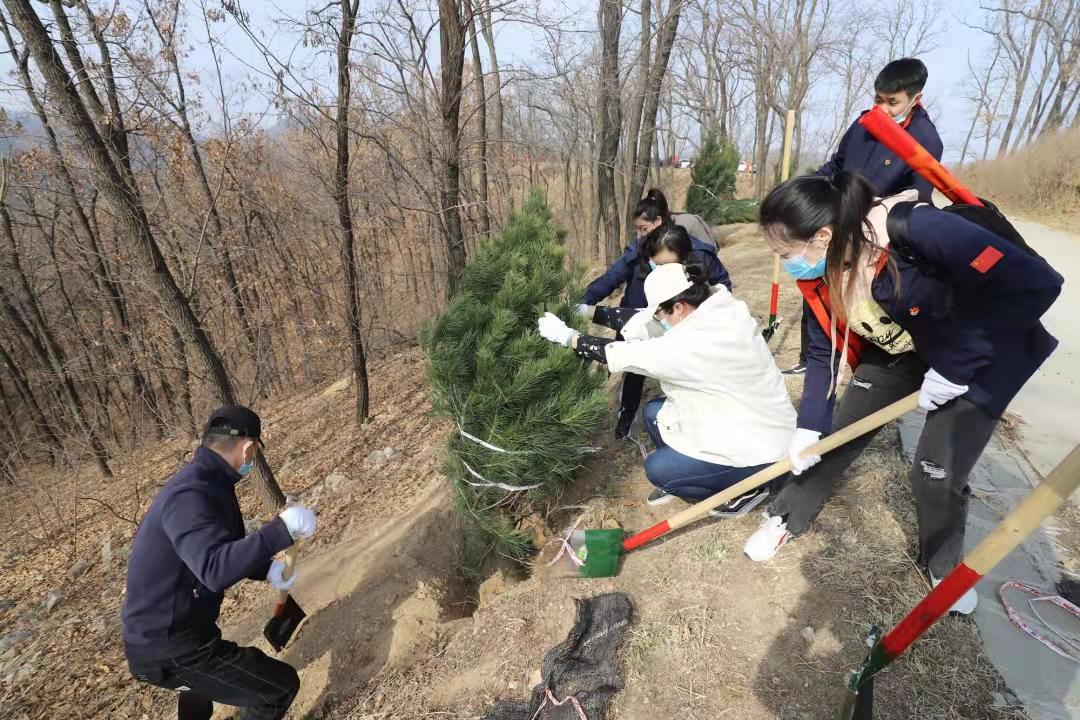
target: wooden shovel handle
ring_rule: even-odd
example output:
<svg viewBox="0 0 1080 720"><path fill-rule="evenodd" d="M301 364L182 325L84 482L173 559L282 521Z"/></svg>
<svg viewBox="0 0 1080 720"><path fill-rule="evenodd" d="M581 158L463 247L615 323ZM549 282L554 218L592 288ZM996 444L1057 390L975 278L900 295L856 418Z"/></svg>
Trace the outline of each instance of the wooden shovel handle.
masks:
<svg viewBox="0 0 1080 720"><path fill-rule="evenodd" d="M291 578L294 572L295 557L297 550L297 544L295 543L285 550L283 559L285 566L282 575L283 580L287 580ZM278 594L277 605L283 605L290 594L290 590L281 590Z"/></svg>
<svg viewBox="0 0 1080 720"><path fill-rule="evenodd" d="M803 457L810 455L821 455L873 430L877 429L913 410L918 406L918 392L915 392L833 433L803 451ZM701 519L710 511L721 505L789 472L792 468L790 458L785 458L711 497L687 508L666 521L670 529L675 529Z"/></svg>
<svg viewBox="0 0 1080 720"><path fill-rule="evenodd" d="M985 575L1002 559L1029 536L1035 528L1039 527L1043 520L1067 501L1071 494L1080 487L1080 445L1078 445L1052 470L1050 474L1025 497L999 524L994 530L981 541L962 562L981 576Z"/></svg>

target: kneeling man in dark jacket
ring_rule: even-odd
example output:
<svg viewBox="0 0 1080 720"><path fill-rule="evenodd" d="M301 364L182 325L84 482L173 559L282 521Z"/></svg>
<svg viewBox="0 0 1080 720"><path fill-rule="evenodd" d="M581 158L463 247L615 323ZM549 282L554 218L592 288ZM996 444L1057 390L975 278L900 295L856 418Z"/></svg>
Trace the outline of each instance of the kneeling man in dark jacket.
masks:
<svg viewBox="0 0 1080 720"><path fill-rule="evenodd" d="M244 720L278 720L284 717L300 686L296 669L251 647L241 647L223 639L217 621L225 589L244 579L266 580L278 590L289 590L297 577L283 578L284 562L273 557L299 539L314 535L315 513L304 507L290 507L255 533L247 537L234 486L253 469L256 443L260 443L261 423L257 414L243 406L224 406L212 414L193 460L171 477L152 502L137 531L128 563L127 589L122 614L124 648L132 674L142 682L177 691L179 720L209 720L215 702L241 707Z"/></svg>

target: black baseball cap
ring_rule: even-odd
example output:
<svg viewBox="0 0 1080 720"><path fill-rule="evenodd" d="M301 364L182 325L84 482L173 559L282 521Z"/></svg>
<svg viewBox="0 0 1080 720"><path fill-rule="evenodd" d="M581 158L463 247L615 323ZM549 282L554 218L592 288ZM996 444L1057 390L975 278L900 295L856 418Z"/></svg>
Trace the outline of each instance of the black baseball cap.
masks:
<svg viewBox="0 0 1080 720"><path fill-rule="evenodd" d="M217 409L211 414L204 431L204 435L224 435L236 437L249 438L257 441L260 445L264 445L261 439L261 421L258 415L250 409L241 405L226 405Z"/></svg>

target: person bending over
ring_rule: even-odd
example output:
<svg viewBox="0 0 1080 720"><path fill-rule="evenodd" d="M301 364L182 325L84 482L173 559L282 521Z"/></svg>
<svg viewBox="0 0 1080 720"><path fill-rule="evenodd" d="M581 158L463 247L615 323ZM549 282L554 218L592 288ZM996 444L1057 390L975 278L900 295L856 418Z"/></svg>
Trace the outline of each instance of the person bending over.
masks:
<svg viewBox="0 0 1080 720"><path fill-rule="evenodd" d="M647 307L636 313L626 309L595 308L595 321L621 328L625 341L579 334L550 312L538 320L539 333L548 340L570 347L582 358L607 363L612 372L630 372L657 379L665 396L645 404L644 421L656 449L645 461L646 475L655 488L646 501L653 506L678 498L695 503L725 489L783 457L794 431L795 415L782 378L746 304L735 299L723 284L710 286L701 267L669 263L655 268L644 281ZM769 491L763 487L713 511L721 517L742 515L765 500Z"/></svg>
<svg viewBox="0 0 1080 720"><path fill-rule="evenodd" d="M1063 278L1041 258L958 215L920 203L910 210L907 238L890 238L888 220L897 202L918 200L915 189L887 199L876 198L873 187L858 174L840 172L834 177L799 177L777 187L763 201L759 220L767 241L794 277L817 318L811 326L807 374L790 455L794 469L772 500L766 521L746 543L745 552L754 561L770 560L785 543L807 531L846 471L875 435L871 432L822 457L800 455L823 434L837 431L916 391L927 416L908 476L917 509L920 557L935 585L961 561L969 497L968 477L1008 404L1058 345L1039 320L1059 295ZM837 403L835 393L842 359L853 368L852 381ZM951 608L954 613L967 614L975 610L976 596L972 589Z"/></svg>
<svg viewBox="0 0 1080 720"><path fill-rule="evenodd" d="M316 531L315 513L304 507L289 507L256 532L247 536L234 487L253 469L257 443L262 444L260 416L244 406L233 405L220 408L211 415L195 457L168 480L151 503L136 532L128 564L127 589L121 615L124 649L132 676L143 682L178 692L177 717L181 720L210 720L214 701L241 708L241 720L279 720L284 717L301 684L295 669L253 647L242 647L223 639L217 622L225 590L244 579L265 580L278 590L290 590L297 577L284 578L284 563L273 556Z"/></svg>

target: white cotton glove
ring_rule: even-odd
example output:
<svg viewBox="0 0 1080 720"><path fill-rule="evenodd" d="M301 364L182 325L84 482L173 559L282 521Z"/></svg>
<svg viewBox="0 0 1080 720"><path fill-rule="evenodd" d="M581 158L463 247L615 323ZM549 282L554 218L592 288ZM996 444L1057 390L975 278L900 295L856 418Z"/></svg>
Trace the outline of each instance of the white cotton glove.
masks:
<svg viewBox="0 0 1080 720"><path fill-rule="evenodd" d="M582 317L591 320L593 312L591 306L587 304L579 304L575 306L575 308L577 314Z"/></svg>
<svg viewBox="0 0 1080 720"><path fill-rule="evenodd" d="M792 467L791 474L798 475L821 461L821 455L802 456L803 451L818 441L821 436L820 432L799 428L795 432L790 443L788 452Z"/></svg>
<svg viewBox="0 0 1080 720"><path fill-rule="evenodd" d="M950 382L931 367L925 374L919 394L918 403L919 407L928 410L933 410L966 393L970 388L966 385L960 385Z"/></svg>
<svg viewBox="0 0 1080 720"><path fill-rule="evenodd" d="M278 559L273 559L266 579L276 590L283 591L287 591L291 589L295 583L298 575L294 568L289 578L285 580L283 576L286 566L285 562Z"/></svg>
<svg viewBox="0 0 1080 720"><path fill-rule="evenodd" d="M579 334L558 317L547 311L538 321L538 330L540 335L549 341L570 347L573 338Z"/></svg>
<svg viewBox="0 0 1080 720"><path fill-rule="evenodd" d="M280 517L284 521L289 532L293 539L296 540L307 538L313 535L316 529L316 517L314 512L310 509L300 506L293 506L286 509L280 513Z"/></svg>

